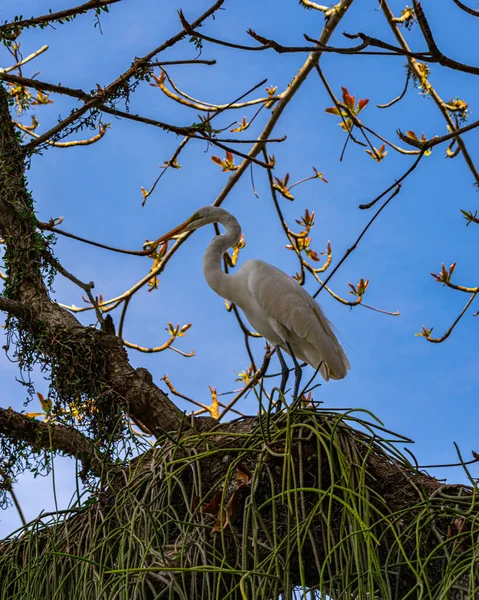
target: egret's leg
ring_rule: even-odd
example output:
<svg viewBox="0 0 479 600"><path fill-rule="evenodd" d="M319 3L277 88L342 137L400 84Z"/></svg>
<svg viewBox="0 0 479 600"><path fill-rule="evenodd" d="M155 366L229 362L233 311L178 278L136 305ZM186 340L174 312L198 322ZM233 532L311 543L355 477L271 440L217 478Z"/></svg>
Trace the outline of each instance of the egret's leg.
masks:
<svg viewBox="0 0 479 600"><path fill-rule="evenodd" d="M289 351L294 364L295 380L294 390L293 395L293 402L297 400L299 390L299 386L301 381L302 375L302 370L295 356L292 348L288 342L286 342Z"/></svg>
<svg viewBox="0 0 479 600"><path fill-rule="evenodd" d="M276 351L281 367L281 379L280 390L284 393L286 385L289 375L289 370L286 363L280 348L276 345Z"/></svg>
<svg viewBox="0 0 479 600"><path fill-rule="evenodd" d="M281 394L285 395L284 394L287 382L289 375L289 370L286 363L279 346L275 346L276 351L281 367L281 379L280 388ZM280 395L275 412L279 412L281 408L282 399Z"/></svg>

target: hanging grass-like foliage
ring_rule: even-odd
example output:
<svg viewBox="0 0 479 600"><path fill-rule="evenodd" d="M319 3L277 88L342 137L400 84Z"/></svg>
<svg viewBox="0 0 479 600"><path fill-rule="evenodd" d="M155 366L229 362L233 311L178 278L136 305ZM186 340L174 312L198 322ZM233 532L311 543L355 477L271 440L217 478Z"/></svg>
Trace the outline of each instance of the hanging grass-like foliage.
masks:
<svg viewBox="0 0 479 600"><path fill-rule="evenodd" d="M397 443L406 441L353 412L295 409L267 421L254 417L201 434L186 434L176 441L166 438L124 470L111 470L106 477L97 502L49 523L37 521L0 544L0 598L91 599L222 599L227 600L328 597L335 599L438 599L479 597L479 530L476 486L446 485L418 470L397 448Z"/></svg>

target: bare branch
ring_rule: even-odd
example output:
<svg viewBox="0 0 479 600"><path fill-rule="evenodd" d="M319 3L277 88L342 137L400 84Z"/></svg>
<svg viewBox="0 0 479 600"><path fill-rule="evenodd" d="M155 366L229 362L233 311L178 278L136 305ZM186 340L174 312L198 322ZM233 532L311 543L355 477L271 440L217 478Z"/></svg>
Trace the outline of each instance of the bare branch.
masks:
<svg viewBox="0 0 479 600"><path fill-rule="evenodd" d="M150 66L156 66L160 67L167 66L181 65L192 64L199 64L211 66L216 64L217 60L210 60L193 59L189 60L181 60L159 61L154 61L150 63Z"/></svg>
<svg viewBox="0 0 479 600"><path fill-rule="evenodd" d="M95 143L101 139L105 134L109 125L100 124L99 133L95 135L90 138L81 140L73 140L65 142L56 142L48 140L46 143L52 146L59 148L68 148L78 146L87 146ZM30 130L20 123L14 121L15 126L28 135L37 139L40 136L34 132Z"/></svg>
<svg viewBox="0 0 479 600"><path fill-rule="evenodd" d="M432 329L428 330L423 327L423 331L417 335L424 338L428 341L432 343L441 343L449 337L456 326L465 314L470 306L474 300L478 292L476 290L470 297L468 301L456 319L446 332L441 337L437 338L433 338L430 334Z"/></svg>
<svg viewBox="0 0 479 600"><path fill-rule="evenodd" d="M10 39L12 33L18 35L22 28L49 23L65 19L76 15L83 14L91 10L102 8L121 1L122 0L91 0L79 6L33 18L6 23L0 26L0 37L5 37L6 39Z"/></svg>
<svg viewBox="0 0 479 600"><path fill-rule="evenodd" d="M468 7L463 3L459 0L453 0L453 1L460 9L473 16L478 17L479 17L479 11L475 10L472 9Z"/></svg>

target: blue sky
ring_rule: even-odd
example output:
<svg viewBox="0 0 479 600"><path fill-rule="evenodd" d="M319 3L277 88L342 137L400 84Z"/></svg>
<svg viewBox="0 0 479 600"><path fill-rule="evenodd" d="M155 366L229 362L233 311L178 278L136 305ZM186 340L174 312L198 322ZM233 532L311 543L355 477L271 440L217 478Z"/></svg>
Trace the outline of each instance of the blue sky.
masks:
<svg viewBox="0 0 479 600"><path fill-rule="evenodd" d="M347 297L347 284L363 277L371 281L364 302L385 310L402 312L400 317L385 316L360 307L350 310L322 292L318 299L344 341L353 368L344 380L323 385L313 396L328 406L365 408L378 416L386 426L417 441L412 448L421 464L456 462L453 440L458 443L466 458L477 445L477 404L475 394L479 380L477 321L468 314L444 344L431 344L413 335L425 324L440 336L456 317L468 298L436 284L429 273L457 260L456 283L475 285L478 228L467 228L458 209L476 210L478 198L472 177L461 157L445 159L445 147L438 147L421 164L330 283L335 292ZM33 159L28 179L41 221L62 215L64 229L105 243L133 249L173 227L199 207L213 202L228 178L209 158L220 151L192 141L180 156L181 170L168 172L143 209L140 187L149 188L159 172L159 165L171 156L181 138L146 126L105 116L111 127L100 142L87 148L51 149ZM288 171L293 181L312 174L311 165L324 172L330 184L313 181L295 188L295 202L280 199L290 225L308 208L316 213L312 247L321 252L330 239L337 262L372 216L357 206L372 199L408 168L413 158L390 154L378 165L360 147L349 144L343 162L338 161L345 138L336 118L323 112L331 103L318 77L312 74L285 112L275 130L275 138L287 134L287 142L269 147L276 157L275 175L282 177ZM222 393L237 388L236 373L249 365L236 321L204 281L201 267L203 250L214 232L211 227L198 231L173 259L155 292L140 291L132 300L124 338L144 346L158 345L167 339L166 322L194 323L177 347L184 351L196 350L196 357L188 360L171 351L150 355L130 353L132 364L149 368L157 383L165 373L182 393L208 404L210 384ZM143 0L135 3L118 3L102 21L102 36L89 14L66 26L26 32L21 38L24 57L46 43L51 48L23 70L26 77L40 69L39 79L87 90L106 85L127 69L135 56L142 56L180 29L176 11L180 6L191 21L209 5L205 0L164 3ZM444 121L430 98L421 97L411 85L404 100L386 111L374 106L389 101L402 90L405 74L403 58L327 55L320 64L337 96L342 86L370 103L361 115L364 122L395 143L397 128L431 136L446 133ZM215 103L230 102L263 79L283 90L306 58L303 54L247 53L205 44L202 58L218 60L217 66L176 66L167 70L179 87L196 98ZM247 27L285 44L303 44L303 32L316 37L324 23L321 15L290 2L227 2L204 32L248 44ZM255 168L256 199L247 173L223 205L241 221L247 243L239 261L257 256L293 274L296 270L293 254L287 250L268 189L266 174ZM119 295L147 273L150 259L116 255L60 237L55 249L65 267L85 281L93 280L105 299ZM478 22L452 5L439 11L434 0L422 1L440 49L457 59L474 64ZM158 89L143 83L131 100L130 111L183 126L197 120L196 112L167 100ZM363 32L393 42L386 21L373 0L355 2L331 40L334 45L347 45L340 32ZM444 99L458 96L469 103L472 119L477 118L478 79L431 64L430 82ZM26 475L15 487L28 518L53 507L52 479L34 480ZM26 391L16 382L16 366L1 357L2 405L21 410ZM55 104L36 111L43 132L77 105L69 99L54 96ZM65 507L73 489L72 462L62 458L56 464L58 504ZM80 293L67 280L57 278L55 298L63 303L81 305ZM0 515L0 536L20 524L14 509ZM195 58L194 48L187 41L161 58ZM0 18L7 21L19 12L18 2L3 0ZM479 155L478 133L473 131L463 138L473 158ZM424 49L416 24L405 36L413 49ZM221 125L252 116L254 108L224 116ZM24 0L21 9L24 17L39 13L38 2ZM461 469L430 471L453 480L465 480ZM265 110L244 136L257 135L268 116ZM258 409L252 395L240 405L243 411L253 413ZM66 2L51 0L44 6L54 11L67 7ZM46 393L48 384L36 375L37 390ZM261 360L263 340L254 342L255 355ZM405 4L391 0L390 6L397 15ZM10 57L2 50L1 67L11 64ZM312 293L318 287L310 280L306 286ZM479 476L478 466L472 466L472 475ZM449 32L462 32L459 40Z"/></svg>

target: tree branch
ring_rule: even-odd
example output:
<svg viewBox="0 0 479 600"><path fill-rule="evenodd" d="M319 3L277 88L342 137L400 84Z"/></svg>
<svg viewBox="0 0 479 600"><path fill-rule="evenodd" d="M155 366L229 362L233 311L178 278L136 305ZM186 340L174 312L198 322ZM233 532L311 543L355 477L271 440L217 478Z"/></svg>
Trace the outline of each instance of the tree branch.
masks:
<svg viewBox="0 0 479 600"><path fill-rule="evenodd" d="M101 475L103 469L108 463L108 459L95 447L93 443L76 430L72 428L52 423L45 423L17 412L10 408L8 409L0 408L0 434L6 436L11 440L27 442L35 451L43 449L47 450L53 449L78 459L97 476Z"/></svg>
<svg viewBox="0 0 479 600"><path fill-rule="evenodd" d="M10 40L11 32L16 32L26 27L50 23L54 21L58 21L70 17L85 13L90 10L106 7L110 5L122 1L120 0L90 0L90 1L76 7L33 18L6 23L0 26L0 37L4 37Z"/></svg>
<svg viewBox="0 0 479 600"><path fill-rule="evenodd" d="M23 303L7 299L7 298L0 297L0 310L4 311L17 317L24 317L30 314L28 307L23 304Z"/></svg>
<svg viewBox="0 0 479 600"><path fill-rule="evenodd" d="M479 11L475 10L472 9L468 7L459 0L453 0L453 1L460 9L473 16L478 17L479 17Z"/></svg>

